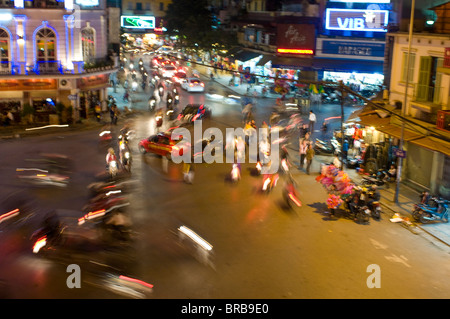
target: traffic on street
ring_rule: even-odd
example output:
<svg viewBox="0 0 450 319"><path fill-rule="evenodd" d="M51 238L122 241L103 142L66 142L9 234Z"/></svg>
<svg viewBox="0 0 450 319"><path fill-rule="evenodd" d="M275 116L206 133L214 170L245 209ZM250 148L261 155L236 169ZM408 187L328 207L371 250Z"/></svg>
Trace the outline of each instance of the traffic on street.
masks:
<svg viewBox="0 0 450 319"><path fill-rule="evenodd" d="M385 205L380 190L395 186L395 171L375 169L365 176L355 169L371 167L361 155L367 149L342 137L349 130L358 130L342 122L365 104L356 98L342 106L331 98L305 106L301 104L300 94L308 94L304 87L295 86L286 94L278 94L269 87L245 84L234 85L235 74L201 61L165 45L161 50L129 50L120 56L120 69L108 90L107 109L95 113L92 128L69 132L59 131L16 139L0 140L0 293L3 298L220 299L369 299L449 298L450 259L448 246L435 244L410 230L408 224ZM422 222L449 216L438 216L428 207L448 206L448 202L424 195L417 202L415 217Z"/></svg>

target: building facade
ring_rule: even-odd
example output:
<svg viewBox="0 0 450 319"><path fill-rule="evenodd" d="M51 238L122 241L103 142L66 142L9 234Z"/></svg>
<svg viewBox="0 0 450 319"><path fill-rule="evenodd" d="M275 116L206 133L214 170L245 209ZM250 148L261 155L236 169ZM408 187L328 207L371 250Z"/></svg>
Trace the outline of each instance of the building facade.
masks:
<svg viewBox="0 0 450 319"><path fill-rule="evenodd" d="M108 27L105 3L97 0L67 0L60 2L50 0L30 1L19 0L2 4L0 17L1 57L2 55L0 78L0 108L2 112L12 109L19 119L25 105L30 106L34 113L35 122L49 122L56 105L61 103L67 108L72 110L71 115L76 120L80 117L87 117L93 104L106 100L106 89L109 84L109 74L116 71L115 64L108 51Z"/></svg>

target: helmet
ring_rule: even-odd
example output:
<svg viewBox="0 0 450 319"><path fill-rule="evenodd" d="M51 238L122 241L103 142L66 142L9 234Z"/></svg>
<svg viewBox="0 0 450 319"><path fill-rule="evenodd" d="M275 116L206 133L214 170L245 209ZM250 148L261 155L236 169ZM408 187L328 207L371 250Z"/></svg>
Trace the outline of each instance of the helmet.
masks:
<svg viewBox="0 0 450 319"><path fill-rule="evenodd" d="M377 185L371 185L371 189L376 190L377 189Z"/></svg>

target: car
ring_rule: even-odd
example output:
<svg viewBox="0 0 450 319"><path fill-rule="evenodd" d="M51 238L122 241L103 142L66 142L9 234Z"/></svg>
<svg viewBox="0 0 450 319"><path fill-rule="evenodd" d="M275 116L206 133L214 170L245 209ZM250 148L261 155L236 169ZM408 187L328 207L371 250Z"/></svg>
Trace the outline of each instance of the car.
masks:
<svg viewBox="0 0 450 319"><path fill-rule="evenodd" d="M172 78L172 81L176 84L181 84L181 82L185 79L186 79L187 76L185 72L177 71Z"/></svg>
<svg viewBox="0 0 450 319"><path fill-rule="evenodd" d="M151 61L151 67L154 68L159 68L163 63L166 59L165 57L161 56L158 55L158 56L153 57Z"/></svg>
<svg viewBox="0 0 450 319"><path fill-rule="evenodd" d="M182 123L190 123L196 120L202 119L205 118L210 118L211 116L211 110L207 107L206 107L202 104L189 104L184 107L184 108L179 114L176 120Z"/></svg>
<svg viewBox="0 0 450 319"><path fill-rule="evenodd" d="M174 65L170 64L166 64L160 68L160 73L163 78L172 78L176 72L177 70L177 69Z"/></svg>
<svg viewBox="0 0 450 319"><path fill-rule="evenodd" d="M196 77L192 77L194 78L188 78L184 79L181 83L181 88L187 91L188 92L204 92L205 90L205 86L203 82L198 78Z"/></svg>
<svg viewBox="0 0 450 319"><path fill-rule="evenodd" d="M138 149L142 154L151 153L166 157L170 159L171 158L172 150L179 150L179 154L183 156L183 149L177 146L181 141L183 139L172 139L171 133L167 132L162 132L151 136L147 138L140 141L138 145Z"/></svg>

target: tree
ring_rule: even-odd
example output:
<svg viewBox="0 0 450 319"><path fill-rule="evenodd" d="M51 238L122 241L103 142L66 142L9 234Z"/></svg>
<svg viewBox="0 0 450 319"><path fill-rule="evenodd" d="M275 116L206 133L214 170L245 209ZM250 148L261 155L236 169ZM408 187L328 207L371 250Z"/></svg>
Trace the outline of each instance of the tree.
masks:
<svg viewBox="0 0 450 319"><path fill-rule="evenodd" d="M206 47L210 44L208 36L212 28L212 13L207 9L208 4L206 0L191 1L189 0L174 0L169 5L164 18L167 23L168 35L177 36L181 45L185 47Z"/></svg>

